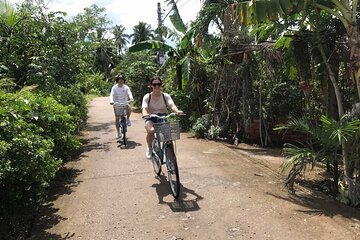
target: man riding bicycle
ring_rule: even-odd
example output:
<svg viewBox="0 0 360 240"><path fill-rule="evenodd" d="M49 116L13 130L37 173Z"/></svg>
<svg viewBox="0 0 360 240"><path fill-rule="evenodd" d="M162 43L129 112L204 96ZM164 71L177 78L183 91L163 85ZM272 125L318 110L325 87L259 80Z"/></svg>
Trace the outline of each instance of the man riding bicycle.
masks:
<svg viewBox="0 0 360 240"><path fill-rule="evenodd" d="M126 103L129 101L133 101L133 97L132 93L130 89L126 84L125 86L125 77L123 74L119 74L114 77L117 84L116 84L112 87L110 95L110 104L119 103ZM120 134L119 127L120 127L119 122L119 117L116 113L114 108L115 117L116 137L116 138L120 138ZM130 116L131 114L131 108L129 104L127 107L127 126L131 126Z"/></svg>

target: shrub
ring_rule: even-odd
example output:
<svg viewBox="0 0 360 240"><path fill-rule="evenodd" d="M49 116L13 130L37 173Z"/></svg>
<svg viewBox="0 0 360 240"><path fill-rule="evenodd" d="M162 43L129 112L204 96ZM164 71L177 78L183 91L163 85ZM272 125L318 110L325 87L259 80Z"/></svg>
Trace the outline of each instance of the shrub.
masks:
<svg viewBox="0 0 360 240"><path fill-rule="evenodd" d="M111 87L115 84L115 81L109 81L105 80L103 75L99 73L95 73L86 77L86 82L85 80L81 87L82 91L86 94L93 95L102 96L106 96L110 94Z"/></svg>
<svg viewBox="0 0 360 240"><path fill-rule="evenodd" d="M15 205L19 203L25 204L36 204L43 196L42 192L44 188L54 176L61 164L61 160L66 158L72 152L80 147L80 142L76 134L76 125L73 118L70 114L70 108L62 105L52 98L32 94L29 92L21 92L16 94L4 93L0 93L0 104L2 107L0 111L0 181L1 209L9 209L8 205Z"/></svg>
<svg viewBox="0 0 360 240"><path fill-rule="evenodd" d="M54 93L54 98L60 103L63 105L68 106L69 111L70 115L74 117L74 122L76 125L78 130L82 129L85 126L87 118L87 103L85 95L80 91L80 89L75 86L71 86L70 88L60 87L57 92L56 95Z"/></svg>
<svg viewBox="0 0 360 240"><path fill-rule="evenodd" d="M49 116L40 114L39 108L51 109L51 106L46 105L46 99L42 102L36 101L30 94L20 97L20 94L4 94L0 93L0 104L2 107L0 114L0 180L1 209L9 210L11 207L20 203L23 205L30 205L34 204L41 199L43 187L53 178L61 163L61 160L53 154L54 146L54 140L47 135L46 125L42 126L35 124L41 122L42 117L49 118ZM53 101L59 108L63 106Z"/></svg>
<svg viewBox="0 0 360 240"><path fill-rule="evenodd" d="M208 115L203 115L202 117L197 119L191 130L192 133L198 138L207 138L211 140L214 140L218 138L220 134L221 130L222 129L218 126L213 125L210 123Z"/></svg>
<svg viewBox="0 0 360 240"><path fill-rule="evenodd" d="M191 130L192 130L191 132L193 133L195 137L200 138L206 138L204 137L208 134L207 133L208 128L209 130L210 124L208 120L207 117L203 116L199 118L198 118L194 124Z"/></svg>

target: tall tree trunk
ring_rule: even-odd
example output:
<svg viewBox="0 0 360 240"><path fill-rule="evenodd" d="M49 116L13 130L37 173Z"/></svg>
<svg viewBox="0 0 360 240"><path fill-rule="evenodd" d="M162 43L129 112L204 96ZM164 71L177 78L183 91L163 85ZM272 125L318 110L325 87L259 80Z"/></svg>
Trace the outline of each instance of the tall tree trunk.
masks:
<svg viewBox="0 0 360 240"><path fill-rule="evenodd" d="M348 35L350 39L349 43L350 51L350 62L352 66L353 72L353 77L357 87L357 89L359 100L360 98L360 51L359 26L354 22L355 23L351 25L348 30Z"/></svg>
<svg viewBox="0 0 360 240"><path fill-rule="evenodd" d="M342 99L340 90L333 72L325 54L325 52L322 45L320 43L318 46L323 60L325 64L331 81L333 85L336 97L338 108L339 119L344 115L344 111ZM348 150L346 142L343 139L341 143L342 145L342 154L344 165L344 175L351 178L352 172L351 162L349 161L348 156ZM319 34L318 37L320 37Z"/></svg>
<svg viewBox="0 0 360 240"><path fill-rule="evenodd" d="M308 46L308 42L303 39L306 37L302 37L300 32L300 34L298 34L294 37L294 41L292 43L294 47L294 51L297 67L298 68L301 81L303 81L309 84L312 78L310 64L311 60Z"/></svg>
<svg viewBox="0 0 360 240"><path fill-rule="evenodd" d="M180 91L182 91L182 66L179 64L177 64L176 67L176 74L178 89Z"/></svg>

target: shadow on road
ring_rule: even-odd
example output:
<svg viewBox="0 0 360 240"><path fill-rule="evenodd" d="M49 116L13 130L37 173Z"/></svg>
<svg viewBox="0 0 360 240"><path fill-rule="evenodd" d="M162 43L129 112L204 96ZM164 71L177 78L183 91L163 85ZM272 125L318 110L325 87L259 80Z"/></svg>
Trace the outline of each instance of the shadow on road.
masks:
<svg viewBox="0 0 360 240"><path fill-rule="evenodd" d="M118 146L116 147L123 149L133 149L137 147L142 146L142 144L134 141L128 140L127 139L127 144L126 148L122 140L117 140L118 144Z"/></svg>
<svg viewBox="0 0 360 240"><path fill-rule="evenodd" d="M282 149L278 148L259 148L261 147L255 148L247 147L239 145L240 146L230 145L224 145L231 149L238 151L246 152L246 153L250 154L255 157L258 156L263 156L278 157L282 157Z"/></svg>
<svg viewBox="0 0 360 240"><path fill-rule="evenodd" d="M101 123L94 122L92 123L87 125L86 129L87 131L100 132L106 132L107 129L108 131L108 129L113 127L114 125L114 123L113 122Z"/></svg>
<svg viewBox="0 0 360 240"><path fill-rule="evenodd" d="M194 190L187 188L183 185L180 186L181 192L178 200L174 200L173 202L165 202L163 198L169 195L172 195L169 184L166 177L167 176L161 175L159 177L155 177L159 180L159 183L153 184L152 187L156 188L157 196L158 194L159 204L167 204L173 212L183 212L196 211L200 209L200 207L197 202L203 199L203 197L197 194ZM188 199L190 198L195 198L193 199Z"/></svg>
<svg viewBox="0 0 360 240"><path fill-rule="evenodd" d="M267 193L267 194L276 198L302 206L309 209L307 210L296 210L300 212L307 214L311 216L317 215L319 216L323 215L331 218L335 216L340 215L346 218L351 219L355 219L360 220L360 214L358 211L354 211L354 208L349 207L340 203L323 196L319 193L312 193L311 196L298 194L290 195L286 197L279 196L272 193Z"/></svg>
<svg viewBox="0 0 360 240"><path fill-rule="evenodd" d="M47 232L46 230L51 228L56 225L61 221L67 220L56 213L60 210L54 207L53 202L59 197L64 195L68 195L72 193L74 188L78 186L82 181L77 181L76 178L81 174L82 170L64 167L58 171L55 180L51 184L49 191L49 196L44 205L40 209L37 218L36 216L37 221L33 223L33 225L29 232L33 233L27 240L42 239L51 239L55 240L60 239L70 239L74 234L68 233L65 237L56 234L52 234Z"/></svg>
<svg viewBox="0 0 360 240"><path fill-rule="evenodd" d="M98 137L94 137L94 138L83 140L82 141L83 148L82 146L81 150L81 155L79 155L79 159L82 157L84 153L89 152L95 150L110 151L110 146L111 142L109 142L101 143L95 141L99 139Z"/></svg>

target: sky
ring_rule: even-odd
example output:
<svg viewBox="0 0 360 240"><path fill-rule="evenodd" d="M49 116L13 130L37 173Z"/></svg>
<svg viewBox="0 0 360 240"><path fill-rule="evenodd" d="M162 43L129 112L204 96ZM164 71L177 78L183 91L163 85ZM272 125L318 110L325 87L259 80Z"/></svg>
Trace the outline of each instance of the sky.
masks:
<svg viewBox="0 0 360 240"><path fill-rule="evenodd" d="M48 7L51 11L62 11L67 13L70 18L83 11L84 8L95 4L100 7L104 7L106 10L106 16L112 23L112 25L123 25L126 29L126 33L131 34L133 26L137 25L141 21L150 24L154 30L157 26L157 3L160 2L163 14L162 19L168 14L170 7L162 0L87 0L49 0ZM197 14L200 10L201 6L200 0L176 0L180 15L184 23L186 24L195 19ZM169 17L166 17L163 24L172 28L172 24L170 22ZM21 0L6 0L11 3L21 2Z"/></svg>

